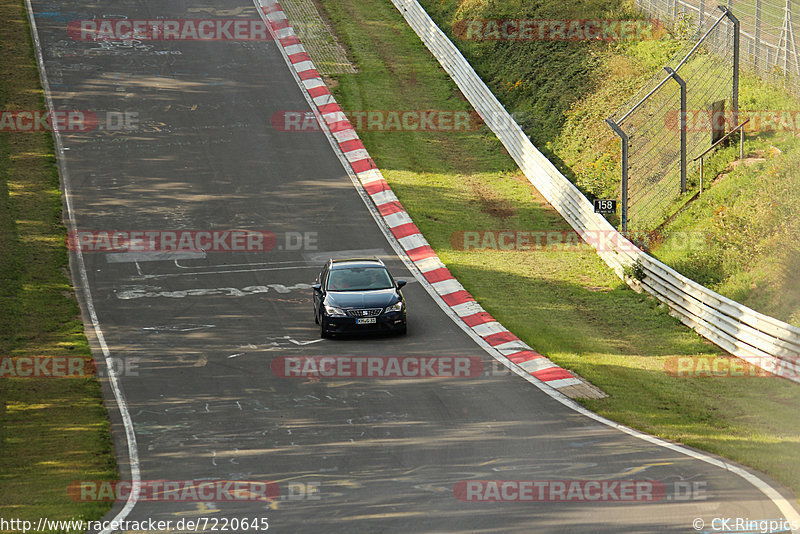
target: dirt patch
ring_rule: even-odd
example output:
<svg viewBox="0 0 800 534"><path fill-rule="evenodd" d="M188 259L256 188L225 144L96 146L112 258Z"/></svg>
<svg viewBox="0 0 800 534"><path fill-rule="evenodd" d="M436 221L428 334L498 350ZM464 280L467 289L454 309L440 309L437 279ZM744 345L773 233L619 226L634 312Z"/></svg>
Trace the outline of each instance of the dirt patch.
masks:
<svg viewBox="0 0 800 534"><path fill-rule="evenodd" d="M499 194L481 182L469 177L466 181L470 188L475 199L480 205L480 209L482 212L501 219L506 219L515 215L516 211L513 207L510 201L504 198Z"/></svg>
<svg viewBox="0 0 800 534"><path fill-rule="evenodd" d="M724 172L720 173L712 180L711 185L716 185L728 177L731 172L741 166L749 167L766 162L766 158L762 157L764 151L760 150L753 156L747 157L742 160L736 160L730 163Z"/></svg>
<svg viewBox="0 0 800 534"><path fill-rule="evenodd" d="M582 285L581 286L582 288L588 291L593 292L607 292L611 291L611 289L607 287L600 286Z"/></svg>
<svg viewBox="0 0 800 534"><path fill-rule="evenodd" d="M736 160L730 163L729 167L732 171L742 165L749 167L758 164L766 162L766 158L760 157L747 157L742 160Z"/></svg>
<svg viewBox="0 0 800 534"><path fill-rule="evenodd" d="M339 86L339 81L335 78L325 75L321 75L322 78L329 90L333 90L335 88Z"/></svg>

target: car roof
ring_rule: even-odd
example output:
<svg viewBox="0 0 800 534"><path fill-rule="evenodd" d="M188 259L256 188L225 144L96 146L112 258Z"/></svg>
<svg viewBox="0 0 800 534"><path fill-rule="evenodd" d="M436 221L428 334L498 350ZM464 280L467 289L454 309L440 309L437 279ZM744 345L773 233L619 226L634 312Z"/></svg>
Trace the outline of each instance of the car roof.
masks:
<svg viewBox="0 0 800 534"><path fill-rule="evenodd" d="M385 267L384 263L379 258L350 258L346 259L333 259L329 260L331 269L350 267Z"/></svg>

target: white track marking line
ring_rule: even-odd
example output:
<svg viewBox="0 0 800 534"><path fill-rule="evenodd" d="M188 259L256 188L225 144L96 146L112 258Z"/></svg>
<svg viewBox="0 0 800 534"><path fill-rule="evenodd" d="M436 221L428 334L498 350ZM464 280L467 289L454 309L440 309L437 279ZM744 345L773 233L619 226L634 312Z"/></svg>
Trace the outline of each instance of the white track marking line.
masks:
<svg viewBox="0 0 800 534"><path fill-rule="evenodd" d="M79 246L75 251L74 257L76 260L81 290L84 296L84 304L106 363L109 382L124 426L128 449L132 490L123 508L112 521L122 521L129 515L138 500L140 489L140 466L135 433L125 397L120 385L116 370L111 360L110 351L105 341L93 301L83 256ZM53 134L64 199L67 215L67 226L73 232L77 232L70 192L70 182L65 160L65 151L59 130L54 127ZM36 58L39 65L39 73L48 112L55 113L49 83L47 77L31 0L25 0L26 8L31 29ZM109 534L113 530L106 528L100 534Z"/></svg>
<svg viewBox="0 0 800 534"><path fill-rule="evenodd" d="M264 268L248 269L226 270L199 272L194 271L185 273L151 274L144 275L140 273L140 275L132 278L141 279L146 279L165 278L186 276L190 276L214 274L228 274L243 273L268 271L289 270L312 269L320 269L316 266L294 266L290 267L282 267Z"/></svg>
<svg viewBox="0 0 800 534"><path fill-rule="evenodd" d="M297 264L304 264L303 260L290 261L268 262L259 262L236 264L199 265L195 266L183 266L178 263L179 260L175 260L174 264L179 268L184 269L204 269L219 267L219 268L244 267L251 267L261 265Z"/></svg>

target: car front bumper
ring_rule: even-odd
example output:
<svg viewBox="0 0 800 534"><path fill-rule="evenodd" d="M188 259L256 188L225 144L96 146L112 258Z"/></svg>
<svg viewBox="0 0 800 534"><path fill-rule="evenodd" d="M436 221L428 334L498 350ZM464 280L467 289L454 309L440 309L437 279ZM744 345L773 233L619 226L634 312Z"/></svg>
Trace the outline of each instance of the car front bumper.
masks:
<svg viewBox="0 0 800 534"><path fill-rule="evenodd" d="M349 334L368 333L391 332L402 331L406 326L406 317L405 312L396 312L384 313L376 317L375 323L367 324L357 324L357 319L352 317L326 316L324 318L325 331L330 334Z"/></svg>

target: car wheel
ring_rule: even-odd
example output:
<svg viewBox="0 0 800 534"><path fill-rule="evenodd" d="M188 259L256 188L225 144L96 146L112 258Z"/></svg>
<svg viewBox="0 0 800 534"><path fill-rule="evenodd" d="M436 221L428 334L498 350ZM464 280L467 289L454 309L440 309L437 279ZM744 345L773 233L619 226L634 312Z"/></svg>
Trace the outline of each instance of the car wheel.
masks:
<svg viewBox="0 0 800 534"><path fill-rule="evenodd" d="M320 338L327 338L330 336L327 332L326 329L326 325L323 317L319 322L320 326Z"/></svg>
<svg viewBox="0 0 800 534"><path fill-rule="evenodd" d="M407 331L407 326L404 325L400 330L399 329L398 335L406 335Z"/></svg>

